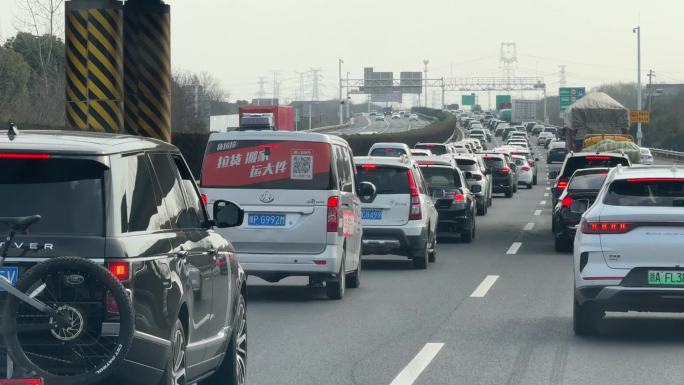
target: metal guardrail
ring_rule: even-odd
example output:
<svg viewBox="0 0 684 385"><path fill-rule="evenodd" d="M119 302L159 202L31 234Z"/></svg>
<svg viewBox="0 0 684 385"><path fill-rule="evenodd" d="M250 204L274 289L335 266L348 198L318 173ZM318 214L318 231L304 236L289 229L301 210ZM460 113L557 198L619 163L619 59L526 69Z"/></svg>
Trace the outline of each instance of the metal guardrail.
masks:
<svg viewBox="0 0 684 385"><path fill-rule="evenodd" d="M339 129L346 128L351 126L351 123L345 123L347 124L339 125L327 126L314 128L309 130L302 130L302 132L315 132L329 130L334 130Z"/></svg>
<svg viewBox="0 0 684 385"><path fill-rule="evenodd" d="M655 156L662 157L670 159L684 160L684 152L669 150L662 149L650 148L651 153Z"/></svg>

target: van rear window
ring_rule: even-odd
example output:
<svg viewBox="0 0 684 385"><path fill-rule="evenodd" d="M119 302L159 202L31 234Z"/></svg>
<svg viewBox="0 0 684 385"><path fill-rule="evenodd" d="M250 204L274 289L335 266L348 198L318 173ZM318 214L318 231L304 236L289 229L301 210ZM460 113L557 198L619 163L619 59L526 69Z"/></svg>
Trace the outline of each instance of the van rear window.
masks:
<svg viewBox="0 0 684 385"><path fill-rule="evenodd" d="M564 166L562 177L569 178L577 169L594 168L610 168L618 166L616 165L629 166L629 159L620 156L616 156L597 154L598 155L577 156L568 158Z"/></svg>
<svg viewBox="0 0 684 385"><path fill-rule="evenodd" d="M329 143L297 141L232 140L231 140L211 141L207 147L203 164L201 185L205 188L277 189L306 190L327 190L332 188L331 157L331 147Z"/></svg>
<svg viewBox="0 0 684 385"><path fill-rule="evenodd" d="M407 173L407 169L400 168L386 167L371 164L369 165L361 165L357 166L357 177L359 182L369 182L375 185L378 194L409 194L409 186Z"/></svg>
<svg viewBox="0 0 684 385"><path fill-rule="evenodd" d="M389 157L400 157L403 155L407 155L405 151L406 150L400 149L402 148L378 147L380 148L376 148L371 151L370 156Z"/></svg>
<svg viewBox="0 0 684 385"><path fill-rule="evenodd" d="M416 149L425 149L429 150L435 155L443 155L447 153L447 150L446 145L440 144L417 144L413 147Z"/></svg>
<svg viewBox="0 0 684 385"><path fill-rule="evenodd" d="M639 178L637 179L631 179L614 181L610 186L604 202L608 205L625 206L675 207L684 207L684 179L674 178Z"/></svg>

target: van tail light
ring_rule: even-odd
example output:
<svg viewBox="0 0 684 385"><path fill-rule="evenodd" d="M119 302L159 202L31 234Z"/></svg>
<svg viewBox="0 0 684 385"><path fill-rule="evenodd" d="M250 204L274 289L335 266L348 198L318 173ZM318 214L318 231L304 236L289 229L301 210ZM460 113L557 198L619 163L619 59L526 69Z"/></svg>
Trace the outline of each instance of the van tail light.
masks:
<svg viewBox="0 0 684 385"><path fill-rule="evenodd" d="M0 379L0 385L43 385L43 380L38 378L34 379L10 379L6 380L4 379Z"/></svg>
<svg viewBox="0 0 684 385"><path fill-rule="evenodd" d="M208 205L208 198L206 194L201 194L201 198L203 203L205 207Z"/></svg>
<svg viewBox="0 0 684 385"><path fill-rule="evenodd" d="M510 172L512 170L508 167L504 167L500 169L500 173L504 175L508 175Z"/></svg>
<svg viewBox="0 0 684 385"><path fill-rule="evenodd" d="M407 174L410 192L410 205L409 220L418 220L422 219L422 212L419 191L414 179L412 171L408 169Z"/></svg>
<svg viewBox="0 0 684 385"><path fill-rule="evenodd" d="M530 159L529 158L528 163L531 167L534 167L535 163L535 160Z"/></svg>
<svg viewBox="0 0 684 385"><path fill-rule="evenodd" d="M563 207L569 208L567 207L569 207L573 204L574 200L572 197L566 196L568 197L563 198L561 202Z"/></svg>
<svg viewBox="0 0 684 385"><path fill-rule="evenodd" d="M524 171L529 171L532 169L528 166L523 166L522 169Z"/></svg>
<svg viewBox="0 0 684 385"><path fill-rule="evenodd" d="M566 179L561 179L557 181L554 187L557 189L561 190L565 190L566 189L568 184L568 180Z"/></svg>
<svg viewBox="0 0 684 385"><path fill-rule="evenodd" d="M472 178L470 178L476 181L478 181L482 180L482 175L478 174L472 174Z"/></svg>
<svg viewBox="0 0 684 385"><path fill-rule="evenodd" d="M128 262L110 262L108 265L108 269L110 273L120 281L128 281L130 278L130 266Z"/></svg>
<svg viewBox="0 0 684 385"><path fill-rule="evenodd" d="M339 197L335 196L330 196L327 201L327 232L333 232L337 233L339 229L339 207L340 201Z"/></svg>
<svg viewBox="0 0 684 385"><path fill-rule="evenodd" d="M50 154L38 153L0 153L0 159L9 159L32 160L45 160L50 159Z"/></svg>
<svg viewBox="0 0 684 385"><path fill-rule="evenodd" d="M604 222L602 221L590 222L585 219L582 219L580 227L580 231L585 234L624 234L632 230L638 226L634 223L624 222Z"/></svg>

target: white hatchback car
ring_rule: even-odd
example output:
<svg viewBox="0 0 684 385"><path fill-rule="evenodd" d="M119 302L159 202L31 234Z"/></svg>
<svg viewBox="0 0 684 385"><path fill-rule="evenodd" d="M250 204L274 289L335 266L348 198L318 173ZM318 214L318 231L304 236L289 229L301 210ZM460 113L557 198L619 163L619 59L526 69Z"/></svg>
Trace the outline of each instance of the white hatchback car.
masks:
<svg viewBox="0 0 684 385"><path fill-rule="evenodd" d="M640 163L646 165L653 165L654 163L654 158L649 148L641 147L640 150L641 154L641 158Z"/></svg>
<svg viewBox="0 0 684 385"><path fill-rule="evenodd" d="M518 185L525 185L528 189L532 189L533 185L534 175L533 170L528 161L526 157L521 155L512 155L512 158L516 166L516 172L518 180Z"/></svg>
<svg viewBox="0 0 684 385"><path fill-rule="evenodd" d="M371 156L396 157L407 156L411 157L411 152L409 147L405 143L391 142L379 142L373 144L369 150L368 155Z"/></svg>
<svg viewBox="0 0 684 385"><path fill-rule="evenodd" d="M392 254L405 256L412 260L415 269L425 269L429 261L434 261L436 256L438 213L429 194L429 189L420 169L415 161L406 157L398 158L376 157L355 157L358 181L371 183L378 187L373 194L360 196L362 213L363 237L363 254Z"/></svg>
<svg viewBox="0 0 684 385"><path fill-rule="evenodd" d="M607 311L627 312L631 311L680 312L684 311L684 255L682 251L684 244L684 170L679 170L674 166L644 166L624 167L618 166L609 173L594 203L583 215L574 240L574 329L576 334L590 334L597 331L597 325ZM579 212L586 208L576 207Z"/></svg>

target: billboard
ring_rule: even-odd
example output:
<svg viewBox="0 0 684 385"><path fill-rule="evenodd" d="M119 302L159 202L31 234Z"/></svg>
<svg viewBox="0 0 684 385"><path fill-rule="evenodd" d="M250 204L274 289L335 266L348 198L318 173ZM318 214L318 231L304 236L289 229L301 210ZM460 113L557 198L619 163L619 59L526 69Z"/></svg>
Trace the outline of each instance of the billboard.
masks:
<svg viewBox="0 0 684 385"><path fill-rule="evenodd" d="M496 110L506 109L507 108L511 108L512 100L510 95L496 95L496 102L495 106Z"/></svg>
<svg viewBox="0 0 684 385"><path fill-rule="evenodd" d="M400 72L400 88L401 92L405 93L414 94L421 94L423 90L423 86L422 81L423 77L421 72Z"/></svg>
<svg viewBox="0 0 684 385"><path fill-rule="evenodd" d="M462 95L461 100L461 104L465 106L472 106L476 104L475 100L475 96L474 94L472 95Z"/></svg>
<svg viewBox="0 0 684 385"><path fill-rule="evenodd" d="M376 103L402 103L403 98L402 97L402 91L392 91L391 93L383 94L371 94L371 102Z"/></svg>

